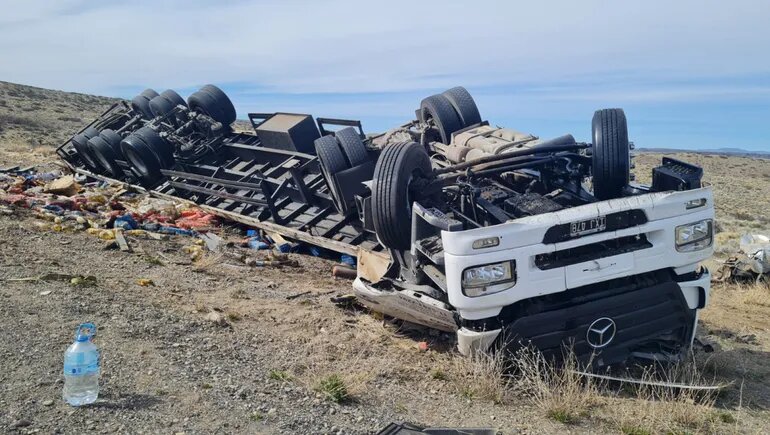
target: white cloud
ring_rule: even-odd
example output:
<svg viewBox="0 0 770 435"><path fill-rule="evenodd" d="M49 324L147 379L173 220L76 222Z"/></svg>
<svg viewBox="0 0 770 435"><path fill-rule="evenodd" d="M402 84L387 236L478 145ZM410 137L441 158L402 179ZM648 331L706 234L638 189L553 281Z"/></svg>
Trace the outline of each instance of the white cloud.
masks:
<svg viewBox="0 0 770 435"><path fill-rule="evenodd" d="M341 93L390 92L445 88L459 83L471 87L505 85L540 86L552 82L567 82L612 74L621 79L737 77L770 72L770 31L766 31L767 5L762 1L718 2L714 1L580 2L406 1L372 2L337 0L326 2L311 1L211 2L195 1L99 2L60 0L29 3L0 1L4 14L0 19L0 79L86 92L113 93L128 86L186 87L204 83L240 83L279 93ZM688 98L690 94L667 94L660 98Z"/></svg>

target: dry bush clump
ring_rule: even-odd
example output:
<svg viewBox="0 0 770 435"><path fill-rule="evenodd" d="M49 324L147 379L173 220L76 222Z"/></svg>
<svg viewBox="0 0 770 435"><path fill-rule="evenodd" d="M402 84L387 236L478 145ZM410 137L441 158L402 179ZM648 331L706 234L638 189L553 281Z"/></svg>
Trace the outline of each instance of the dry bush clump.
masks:
<svg viewBox="0 0 770 435"><path fill-rule="evenodd" d="M292 375L291 379L309 391L314 391L319 394L321 398L336 403L343 403L354 401L367 390L367 386L381 368L374 368L371 363L367 363L363 351L343 359L329 358L330 352L325 343L317 342L310 342L305 344L309 357L292 367L289 371Z"/></svg>
<svg viewBox="0 0 770 435"><path fill-rule="evenodd" d="M459 394L469 399L484 400L499 404L506 403L511 391L511 378L507 373L507 363L502 352L490 353L476 352L466 357L459 356L452 358L448 376L441 373L440 378L449 377ZM435 374L431 376L436 378Z"/></svg>
<svg viewBox="0 0 770 435"><path fill-rule="evenodd" d="M575 424L590 416L592 410L604 404L605 398L602 394L604 389L602 381L582 375L583 367L571 349L565 349L562 361L557 365L548 360L539 352L530 348L524 348L515 354L513 362L516 376L514 384L515 389L526 397L550 419L566 424Z"/></svg>

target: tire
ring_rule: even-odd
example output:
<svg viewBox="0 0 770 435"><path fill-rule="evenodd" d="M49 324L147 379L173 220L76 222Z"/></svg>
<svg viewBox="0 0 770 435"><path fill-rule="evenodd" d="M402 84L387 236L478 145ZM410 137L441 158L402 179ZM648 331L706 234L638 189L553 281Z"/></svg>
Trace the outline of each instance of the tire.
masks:
<svg viewBox="0 0 770 435"><path fill-rule="evenodd" d="M155 153L162 168L167 169L171 168L174 164L174 147L159 135L156 131L149 127L145 126L133 133L140 137L149 148L149 149Z"/></svg>
<svg viewBox="0 0 770 435"><path fill-rule="evenodd" d="M235 109L231 101L222 90L213 85L206 85L188 97L188 105L192 110L203 113L226 126L228 126L234 122L236 118L236 114Z"/></svg>
<svg viewBox="0 0 770 435"><path fill-rule="evenodd" d="M149 101L149 107L152 113L153 117L164 116L170 112L175 108L174 104L164 97L159 95L160 96L156 97Z"/></svg>
<svg viewBox="0 0 770 435"><path fill-rule="evenodd" d="M89 139L97 136L100 134L98 130L96 128L92 127L88 127L83 131L82 135L83 134Z"/></svg>
<svg viewBox="0 0 770 435"><path fill-rule="evenodd" d="M179 94L172 90L170 89L164 91L158 96L150 100L149 105L151 111L154 117L165 116L179 106L187 107L187 103ZM181 113L177 113L175 116L167 118L166 121L178 126L184 122L184 117Z"/></svg>
<svg viewBox="0 0 770 435"><path fill-rule="evenodd" d="M115 161L120 158L120 155L115 152L112 147L102 136L98 136L89 140L88 145L91 152L95 158L103 168L113 176L117 178L122 176L123 172L119 165Z"/></svg>
<svg viewBox="0 0 770 435"><path fill-rule="evenodd" d="M149 186L153 185L162 178L160 161L158 157L144 141L142 137L135 132L122 140L120 145L122 153L138 175L142 185Z"/></svg>
<svg viewBox="0 0 770 435"><path fill-rule="evenodd" d="M368 161L368 154L365 146L359 134L355 128L351 127L346 127L336 132L335 136L351 168Z"/></svg>
<svg viewBox="0 0 770 435"><path fill-rule="evenodd" d="M123 160L120 144L122 137L114 131L110 129L106 129L97 137L90 139L88 143L90 151L99 164L113 176L117 178L122 178L124 174L123 169L118 165L117 160Z"/></svg>
<svg viewBox="0 0 770 435"><path fill-rule="evenodd" d="M422 145L414 142L403 142L385 146L376 164L372 184L372 218L375 231L381 243L388 248L404 250L409 249L411 242L411 199L409 193L409 185L414 177L427 177L432 170L430 160Z"/></svg>
<svg viewBox="0 0 770 435"><path fill-rule="evenodd" d="M340 211L344 210L342 198L333 181L336 173L350 167L336 139L331 134L317 139L314 142L316 151L321 169L338 210Z"/></svg>
<svg viewBox="0 0 770 435"><path fill-rule="evenodd" d="M159 95L154 89L148 88L143 91L138 95L143 96L148 100L148 101L158 96Z"/></svg>
<svg viewBox="0 0 770 435"><path fill-rule="evenodd" d="M624 187L629 184L630 174L630 156L626 116L622 109L603 109L595 112L592 121L592 136L593 140L592 159L592 171L594 196L601 201L621 197Z"/></svg>
<svg viewBox="0 0 770 435"><path fill-rule="evenodd" d="M169 101L175 106L181 105L187 107L187 103L178 93L170 89L168 89L160 93L160 97L161 96L165 98Z"/></svg>
<svg viewBox="0 0 770 435"><path fill-rule="evenodd" d="M464 87L459 86L450 89L442 93L449 101L459 117L463 128L476 124L481 123L481 117L477 106L471 95Z"/></svg>
<svg viewBox="0 0 770 435"><path fill-rule="evenodd" d="M143 95L138 95L131 100L131 105L132 109L144 119L149 121L154 118L150 105L150 99Z"/></svg>
<svg viewBox="0 0 770 435"><path fill-rule="evenodd" d="M442 95L433 95L422 100L420 107L421 121L426 122L432 119L434 125L438 130L442 143L447 144L451 143L451 134L462 128L462 123L457 113L446 96Z"/></svg>
<svg viewBox="0 0 770 435"><path fill-rule="evenodd" d="M98 137L99 131L92 127L88 127L82 132L74 136L71 140L73 146L89 170L90 169L100 171L101 167L89 149L88 142L92 137Z"/></svg>

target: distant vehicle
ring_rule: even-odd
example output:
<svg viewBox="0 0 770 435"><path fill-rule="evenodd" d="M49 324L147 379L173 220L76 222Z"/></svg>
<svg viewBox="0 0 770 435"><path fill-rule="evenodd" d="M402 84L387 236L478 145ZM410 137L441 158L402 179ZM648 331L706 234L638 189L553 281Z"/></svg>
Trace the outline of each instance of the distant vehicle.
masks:
<svg viewBox="0 0 770 435"><path fill-rule="evenodd" d="M359 255L359 275L353 284L361 302L385 314L446 331L457 331L459 350L464 353L532 345L557 358L566 344L582 359L600 367L634 358L677 361L693 343L699 310L709 302L710 273L698 264L713 254L714 209L711 188L701 186L702 169L668 157L654 170L652 186L634 184L625 113L620 109L603 109L593 114L592 143L579 143L570 135L545 140L515 130L490 126L481 116L472 96L460 86L422 100L414 120L380 135L365 135L359 121L327 119L289 113L249 114L254 133L234 133L235 109L221 90L208 84L185 101L172 92L146 91L129 103L119 103L59 149L59 154L78 171L140 184L157 193L188 199L237 219L241 216L290 237L341 252ZM386 266L372 267L375 258Z"/></svg>

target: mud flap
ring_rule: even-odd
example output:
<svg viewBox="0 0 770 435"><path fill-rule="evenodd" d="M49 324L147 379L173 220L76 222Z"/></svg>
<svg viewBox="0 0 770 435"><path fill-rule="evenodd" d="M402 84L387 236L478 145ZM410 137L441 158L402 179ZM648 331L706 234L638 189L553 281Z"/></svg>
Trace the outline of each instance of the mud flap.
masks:
<svg viewBox="0 0 770 435"><path fill-rule="evenodd" d="M458 329L453 312L447 304L420 293L407 289L401 290L379 289L375 288L358 277L353 284L357 298L362 304L375 311L397 318L443 331L454 332Z"/></svg>

